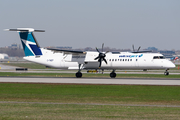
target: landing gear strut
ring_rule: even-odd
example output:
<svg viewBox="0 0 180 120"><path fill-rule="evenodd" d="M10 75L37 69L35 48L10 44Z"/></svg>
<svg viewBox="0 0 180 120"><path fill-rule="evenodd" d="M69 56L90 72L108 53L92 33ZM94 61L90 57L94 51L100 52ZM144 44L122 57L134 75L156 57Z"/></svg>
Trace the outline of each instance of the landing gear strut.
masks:
<svg viewBox="0 0 180 120"><path fill-rule="evenodd" d="M110 76L111 78L115 78L116 76L115 70L113 70L110 74Z"/></svg>
<svg viewBox="0 0 180 120"><path fill-rule="evenodd" d="M170 69L166 69L166 71L164 73L165 77L167 75L169 75L169 74L168 70Z"/></svg>
<svg viewBox="0 0 180 120"><path fill-rule="evenodd" d="M76 77L79 78L83 77L82 76L81 69L80 68L81 64L79 64L79 69L77 73L76 72Z"/></svg>

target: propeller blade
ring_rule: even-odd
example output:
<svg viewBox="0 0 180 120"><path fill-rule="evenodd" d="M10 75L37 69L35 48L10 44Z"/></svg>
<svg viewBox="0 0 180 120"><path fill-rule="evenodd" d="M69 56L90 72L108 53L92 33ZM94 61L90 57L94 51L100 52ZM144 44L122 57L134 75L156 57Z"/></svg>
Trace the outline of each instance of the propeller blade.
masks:
<svg viewBox="0 0 180 120"><path fill-rule="evenodd" d="M106 53L104 54L106 54L110 51L106 51Z"/></svg>
<svg viewBox="0 0 180 120"><path fill-rule="evenodd" d="M133 51L134 52L135 52L134 45L135 44L132 45Z"/></svg>
<svg viewBox="0 0 180 120"><path fill-rule="evenodd" d="M102 45L102 51L103 53L104 42Z"/></svg>
<svg viewBox="0 0 180 120"><path fill-rule="evenodd" d="M96 46L96 50L100 53L100 52Z"/></svg>
<svg viewBox="0 0 180 120"><path fill-rule="evenodd" d="M107 65L107 62L105 58L103 58L104 61Z"/></svg>
<svg viewBox="0 0 180 120"><path fill-rule="evenodd" d="M95 60L96 60L100 57L99 56L94 59Z"/></svg>
<svg viewBox="0 0 180 120"><path fill-rule="evenodd" d="M141 46L140 46L137 51L138 52L140 50Z"/></svg>
<svg viewBox="0 0 180 120"><path fill-rule="evenodd" d="M102 61L100 59L99 63L100 61L99 66L100 69L101 65Z"/></svg>

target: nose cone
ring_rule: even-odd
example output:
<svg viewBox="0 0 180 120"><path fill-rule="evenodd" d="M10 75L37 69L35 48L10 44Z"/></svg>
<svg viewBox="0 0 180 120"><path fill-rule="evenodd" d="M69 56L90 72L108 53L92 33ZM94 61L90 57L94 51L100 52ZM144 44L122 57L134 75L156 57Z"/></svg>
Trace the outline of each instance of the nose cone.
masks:
<svg viewBox="0 0 180 120"><path fill-rule="evenodd" d="M175 64L170 61L169 61L167 65L165 66L170 69L172 68L175 68L177 66Z"/></svg>

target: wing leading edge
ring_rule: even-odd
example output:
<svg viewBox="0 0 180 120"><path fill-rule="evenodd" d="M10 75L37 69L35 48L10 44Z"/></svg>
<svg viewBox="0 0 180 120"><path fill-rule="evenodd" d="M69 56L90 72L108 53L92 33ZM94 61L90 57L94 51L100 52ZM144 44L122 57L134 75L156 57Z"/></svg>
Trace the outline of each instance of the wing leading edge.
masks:
<svg viewBox="0 0 180 120"><path fill-rule="evenodd" d="M64 52L66 54L86 54L86 52L82 51L77 51L69 50L65 50L53 48L48 48L46 49L51 50L57 52Z"/></svg>

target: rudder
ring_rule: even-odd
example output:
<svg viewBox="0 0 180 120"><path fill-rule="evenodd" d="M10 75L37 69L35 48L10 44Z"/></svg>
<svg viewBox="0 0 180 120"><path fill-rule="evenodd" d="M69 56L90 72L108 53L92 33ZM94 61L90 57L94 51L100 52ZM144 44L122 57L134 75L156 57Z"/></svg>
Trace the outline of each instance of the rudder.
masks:
<svg viewBox="0 0 180 120"><path fill-rule="evenodd" d="M36 55L37 56L42 55L42 53L38 44L33 34L33 32L19 32L19 33L23 47L25 55L26 56L32 56Z"/></svg>
<svg viewBox="0 0 180 120"><path fill-rule="evenodd" d="M40 47L35 38L33 32L46 32L43 30L35 30L31 28L18 28L16 29L6 29L9 31L15 31L19 32L19 33L21 40L25 55L26 56L38 56L42 55L42 53Z"/></svg>

